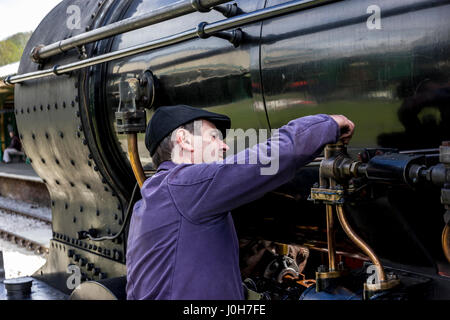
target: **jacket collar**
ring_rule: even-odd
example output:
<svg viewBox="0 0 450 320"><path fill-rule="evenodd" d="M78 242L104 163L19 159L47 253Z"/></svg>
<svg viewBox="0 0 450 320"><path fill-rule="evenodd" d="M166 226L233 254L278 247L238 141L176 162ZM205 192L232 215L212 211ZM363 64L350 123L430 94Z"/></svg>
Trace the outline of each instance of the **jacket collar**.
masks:
<svg viewBox="0 0 450 320"><path fill-rule="evenodd" d="M163 161L159 166L157 170L157 172L170 170L176 166L176 164L171 161Z"/></svg>

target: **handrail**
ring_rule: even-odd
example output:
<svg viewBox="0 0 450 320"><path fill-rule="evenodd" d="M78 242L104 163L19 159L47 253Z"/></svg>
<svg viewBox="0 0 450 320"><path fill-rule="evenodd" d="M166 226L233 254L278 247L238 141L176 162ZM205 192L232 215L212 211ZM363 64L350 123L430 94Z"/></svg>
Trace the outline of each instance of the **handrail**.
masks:
<svg viewBox="0 0 450 320"><path fill-rule="evenodd" d="M64 40L58 41L48 45L40 45L33 48L31 55L32 60L36 62L67 51L77 47L123 33L145 27L185 15L198 11L203 12L210 11L210 8L230 1L232 0L182 0L154 10L138 16L129 18L89 31Z"/></svg>
<svg viewBox="0 0 450 320"><path fill-rule="evenodd" d="M297 0L248 13L215 22L209 24L205 22L200 23L198 27L190 29L180 33L151 41L138 45L82 60L61 66L57 65L50 69L32 72L8 77L3 80L6 84L10 84L20 83L29 80L37 79L54 75L59 75L87 67L119 59L151 50L168 46L199 37L204 38L214 35L216 33L227 29L234 28L247 24L282 15L326 3L339 1L343 0Z"/></svg>

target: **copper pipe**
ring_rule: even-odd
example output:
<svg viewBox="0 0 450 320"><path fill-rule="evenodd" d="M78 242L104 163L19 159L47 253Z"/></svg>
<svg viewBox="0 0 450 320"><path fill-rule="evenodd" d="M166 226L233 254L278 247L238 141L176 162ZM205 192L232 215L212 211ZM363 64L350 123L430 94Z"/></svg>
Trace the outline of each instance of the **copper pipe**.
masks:
<svg viewBox="0 0 450 320"><path fill-rule="evenodd" d="M327 204L326 207L326 211L327 233L327 241L328 253L329 267L329 271L334 271L336 270L335 249L334 226L333 215L333 207L331 204Z"/></svg>
<svg viewBox="0 0 450 320"><path fill-rule="evenodd" d="M386 276L382 265L379 259L370 247L353 231L345 217L343 207L342 205L336 205L336 207L338 218L345 232L350 239L368 256L372 263L376 266L378 273L379 281L381 282L386 281Z"/></svg>
<svg viewBox="0 0 450 320"><path fill-rule="evenodd" d="M444 227L442 235L442 246L444 253L445 256L449 263L450 263L450 224L448 224Z"/></svg>
<svg viewBox="0 0 450 320"><path fill-rule="evenodd" d="M140 188L141 188L146 179L142 165L140 161L137 144L137 134L135 133L134 133L127 134L128 153L133 172L135 176Z"/></svg>

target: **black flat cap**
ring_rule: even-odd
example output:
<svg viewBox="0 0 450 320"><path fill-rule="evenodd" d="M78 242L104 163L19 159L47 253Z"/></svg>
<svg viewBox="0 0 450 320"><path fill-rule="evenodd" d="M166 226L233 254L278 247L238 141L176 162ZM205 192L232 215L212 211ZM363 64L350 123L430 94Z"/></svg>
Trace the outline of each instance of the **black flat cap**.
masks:
<svg viewBox="0 0 450 320"><path fill-rule="evenodd" d="M185 124L198 119L205 119L213 123L222 134L223 138L225 138L227 129L230 129L231 125L231 121L228 116L207 111L200 108L196 108L185 105L176 105L174 106L167 106L159 107L155 112L146 128L145 143L147 148L150 152L150 155L153 156L160 142L174 130L179 127Z"/></svg>

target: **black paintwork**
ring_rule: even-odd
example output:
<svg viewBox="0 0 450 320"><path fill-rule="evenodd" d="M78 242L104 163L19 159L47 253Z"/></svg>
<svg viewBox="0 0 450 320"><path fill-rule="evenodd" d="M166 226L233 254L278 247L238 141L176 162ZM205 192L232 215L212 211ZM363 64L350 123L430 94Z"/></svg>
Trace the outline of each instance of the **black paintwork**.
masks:
<svg viewBox="0 0 450 320"><path fill-rule="evenodd" d="M37 103L54 104L56 97L68 103L77 96L77 108L80 118L51 109L51 119L18 114L19 129L25 138L24 147L33 160L33 167L41 177L50 181L47 185L56 202L53 208L55 245L76 249L90 258L99 255L89 244L76 239L76 232L94 225L102 234L120 227L118 220L109 217L113 212L122 216L135 181L125 153L124 137L114 133L114 114L119 104L119 81L139 75L148 68L156 77L158 88L155 106L183 103L230 115L234 128L277 128L294 118L315 113L346 114L358 127L349 149L354 155L366 147L382 147L406 150L438 147L443 140L450 140L449 120L450 42L450 1L438 0L367 1L363 0L339 1L242 27L244 34L242 44L237 48L224 40L213 37L193 40L93 67L71 75L26 83L16 88L16 110ZM438 189L423 186L415 189L382 185L372 185L345 205L351 224L387 263L401 263L411 270L432 274L449 274L450 267L442 254L440 238L444 225ZM325 209L308 201L309 189L318 179L318 166L301 170L292 182L262 199L233 212L239 235L297 243L312 243L326 248L324 233ZM220 13L212 11L206 14L195 13L101 41L86 47L90 56L121 49L189 29L204 21L224 20ZM108 1L92 20L91 14L97 12L97 2L84 4L82 26L99 26L144 12L174 1L162 0ZM81 1L63 1L38 27L24 52L29 51L34 45L52 42L84 30L69 31L65 29L65 7ZM29 137L33 131L41 137L46 129L58 134L58 128L69 128L66 137L78 134L86 139L73 139L68 143L31 142ZM277 0L238 0L243 13L284 2ZM61 282L67 257L54 250L52 266ZM75 50L48 60L44 67L79 60ZM381 9L381 29L369 29L372 13L367 9L375 4ZM121 259L113 263L111 258L97 261L103 266L116 263L123 266L126 247L124 243L106 245L121 251ZM65 157L63 168L39 161L44 153ZM25 54L19 69L20 74L37 68ZM339 245L347 251L357 251L340 232ZM85 185L88 175L92 191L73 189L68 182ZM144 164L150 160L140 135L140 155ZM86 165L75 168L68 163L73 153ZM90 213L84 217L77 210L84 205ZM72 222L72 216L77 216L81 225ZM124 269L113 267L115 276ZM50 88L66 83L59 91ZM443 285L439 290L448 291L449 286ZM63 184L52 182L58 177ZM78 147L83 143L89 150ZM63 207L69 202L69 211Z"/></svg>

